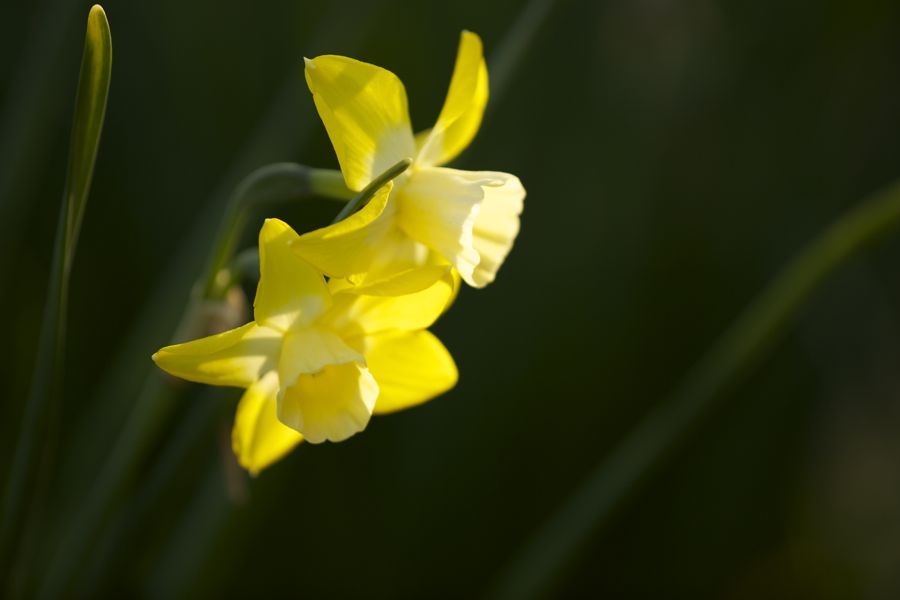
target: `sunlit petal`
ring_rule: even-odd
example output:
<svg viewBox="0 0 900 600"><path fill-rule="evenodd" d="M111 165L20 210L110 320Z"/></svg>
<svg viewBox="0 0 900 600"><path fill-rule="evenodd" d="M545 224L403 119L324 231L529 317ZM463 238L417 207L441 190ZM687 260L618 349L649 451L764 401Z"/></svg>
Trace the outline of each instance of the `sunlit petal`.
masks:
<svg viewBox="0 0 900 600"><path fill-rule="evenodd" d="M492 182L483 184L484 198L473 228L473 244L479 255L479 261L472 275L472 279L474 287L482 287L492 282L509 252L520 229L520 218L526 193L518 178L509 174L497 172L475 172L472 178L490 179Z"/></svg>
<svg viewBox="0 0 900 600"><path fill-rule="evenodd" d="M241 327L219 334L184 343L161 348L152 358L158 366L170 374L191 381L213 385L246 387L254 383L262 373L274 367L278 359L281 341L280 332L250 323Z"/></svg>
<svg viewBox="0 0 900 600"><path fill-rule="evenodd" d="M302 235L293 243L293 247L302 258L330 277L346 278L366 271L378 253L378 246L392 226L393 202L388 202L393 183L388 181L361 210L337 223Z"/></svg>
<svg viewBox="0 0 900 600"><path fill-rule="evenodd" d="M437 277L429 279L428 275L434 271L421 272L411 278L408 274L426 266L431 267L443 262L427 246L411 238L397 226L395 216L395 224L382 239L367 271L361 275L348 278L354 286L368 287L391 281L391 286L397 294L408 293L423 289L435 281ZM444 260L442 266L448 263Z"/></svg>
<svg viewBox="0 0 900 600"><path fill-rule="evenodd" d="M330 327L350 343L351 338L393 330L410 331L429 327L445 310L454 296L454 281L451 272L446 272L439 280L424 290L418 292L395 297L385 296L359 295L350 290L335 294L333 309L322 318L322 323Z"/></svg>
<svg viewBox="0 0 900 600"><path fill-rule="evenodd" d="M426 331L381 334L367 338L366 351L368 367L378 383L380 391L375 407L375 414L387 413L411 407L424 402L452 388L458 380L458 371L450 353L434 335Z"/></svg>
<svg viewBox="0 0 900 600"><path fill-rule="evenodd" d="M403 270L380 275L374 271L367 272L355 285L350 280L340 279L330 280L329 287L333 293L349 290L356 294L378 296L399 296L418 292L431 286L446 275L451 269L449 263L412 267Z"/></svg>
<svg viewBox="0 0 900 600"><path fill-rule="evenodd" d="M232 448L241 466L255 474L278 460L303 440L301 435L278 420L276 395L279 385L278 373L273 370L266 373L263 377L248 388L241 399L237 409L232 435Z"/></svg>
<svg viewBox="0 0 900 600"><path fill-rule="evenodd" d="M292 246L299 236L285 223L277 219L266 219L259 236L260 276L254 307L256 321L281 330L287 330L296 323L310 323L330 306L330 297L322 274L302 259Z"/></svg>
<svg viewBox="0 0 900 600"><path fill-rule="evenodd" d="M421 165L438 165L448 163L467 147L479 129L489 94L487 69L483 56L482 43L478 35L472 32L464 31L461 36L457 57L452 78L444 105L435 125L432 129L417 136L416 140L420 148L417 160Z"/></svg>
<svg viewBox="0 0 900 600"><path fill-rule="evenodd" d="M306 79L317 109L332 142L348 187L359 191L376 176L404 158L415 158L415 145L409 120L406 92L401 81L391 72L379 67L342 56L327 55L306 61Z"/></svg>
<svg viewBox="0 0 900 600"><path fill-rule="evenodd" d="M484 194L480 180L469 177L467 172L444 168L429 167L416 170L407 183L398 192L397 224L411 238L424 244L439 254L457 269L464 280L472 286L472 274L480 259L473 245L473 229Z"/></svg>

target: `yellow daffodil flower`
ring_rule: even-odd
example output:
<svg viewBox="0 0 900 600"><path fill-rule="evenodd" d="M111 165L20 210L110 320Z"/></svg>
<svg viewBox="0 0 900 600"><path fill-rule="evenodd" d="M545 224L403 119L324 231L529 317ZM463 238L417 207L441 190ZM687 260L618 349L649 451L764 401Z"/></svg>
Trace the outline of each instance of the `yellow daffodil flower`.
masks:
<svg viewBox="0 0 900 600"><path fill-rule="evenodd" d="M392 72L347 57L328 55L306 60L306 78L316 106L333 145L347 186L358 192L387 168L406 158L414 160L408 171L394 180L393 191L380 202L371 202L347 221L302 235L296 247L301 256L331 277L347 278L354 284L367 286L372 294L399 290L398 280L411 288L426 286L451 265L470 286L482 287L493 281L517 234L525 191L517 177L503 172L456 170L440 166L454 159L472 140L479 127L488 97L488 77L480 38L472 32L463 32L447 97L434 127L414 136L409 119L405 86Z"/></svg>
<svg viewBox="0 0 900 600"><path fill-rule="evenodd" d="M260 276L254 307L254 322L223 333L162 349L152 356L157 365L174 376L201 383L246 388L235 415L232 444L241 465L255 473L277 460L304 439L312 443L343 440L366 428L371 415L390 412L419 404L453 387L458 378L454 361L439 340L426 330L442 312L453 295L453 280L447 276L421 292L397 297L362 295L339 281L328 282L292 249L299 237L285 222L268 218L259 234ZM379 196L389 194L389 184Z"/></svg>

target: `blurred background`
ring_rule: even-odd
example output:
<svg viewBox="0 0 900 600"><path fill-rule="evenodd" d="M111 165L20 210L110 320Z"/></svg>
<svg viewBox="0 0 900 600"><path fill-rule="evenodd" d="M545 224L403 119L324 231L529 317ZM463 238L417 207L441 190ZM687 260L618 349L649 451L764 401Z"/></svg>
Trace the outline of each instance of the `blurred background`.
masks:
<svg viewBox="0 0 900 600"><path fill-rule="evenodd" d="M77 555L72 595L162 598L292 596L402 598L481 596L496 585L505 567L586 476L670 392L703 352L786 261L821 230L869 194L900 177L900 5L889 0L761 2L698 0L371 2L107 1L115 58L107 119L72 278L67 364L58 443L48 439L57 467L27 552L36 566L51 558L74 507L105 484L97 476L130 443L138 457L98 518L90 549ZM406 83L415 129L430 127L443 102L461 29L480 33L494 74L488 115L476 140L456 166L516 173L528 190L521 234L496 283L484 290L467 289L434 328L460 365L461 381L452 392L415 410L373 419L365 433L340 444L304 445L254 480L235 467L228 443L237 390L172 385L157 374L148 356L171 338L233 186L255 167L283 160L336 169L337 162L302 78L302 56L346 54L391 69ZM571 558L550 592L552 596L630 598L900 598L900 242L892 239L839 272L813 299L784 339L605 527ZM6 3L0 38L0 301L5 339L0 350L0 475L6 476L30 379L64 177L73 100L89 1L42 0ZM263 217L279 215L301 231L328 223L337 207L326 200L260 209L245 239L251 246ZM145 394L157 395L151 436L131 435L126 416Z"/></svg>

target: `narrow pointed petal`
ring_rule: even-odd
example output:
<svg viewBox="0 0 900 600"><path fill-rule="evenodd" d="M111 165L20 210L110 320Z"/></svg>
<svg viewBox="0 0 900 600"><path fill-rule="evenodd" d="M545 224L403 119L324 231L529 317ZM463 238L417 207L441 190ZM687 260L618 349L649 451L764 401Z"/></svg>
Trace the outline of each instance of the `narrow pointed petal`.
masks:
<svg viewBox="0 0 900 600"><path fill-rule="evenodd" d="M473 229L484 194L481 181L471 177L469 172L444 168L430 167L416 170L407 183L398 192L397 224L409 237L422 243L432 249L456 268L467 283L473 286L472 275L480 259L473 243Z"/></svg>
<svg viewBox="0 0 900 600"><path fill-rule="evenodd" d="M374 409L375 415L397 411L423 403L451 389L458 381L458 371L450 353L434 335L427 331L380 334L367 339L367 364L379 386L380 392Z"/></svg>
<svg viewBox="0 0 900 600"><path fill-rule="evenodd" d="M274 368L280 352L281 334L275 330L250 323L241 327L219 334L163 348L153 355L153 359L159 367L170 374L189 381L213 385L247 387L251 385L267 370Z"/></svg>
<svg viewBox="0 0 900 600"><path fill-rule="evenodd" d="M284 331L296 323L310 323L330 306L330 297L322 275L293 250L292 245L299 237L286 223L277 219L267 219L262 227L259 238L260 268L260 279L254 304L255 317L256 321Z"/></svg>
<svg viewBox="0 0 900 600"><path fill-rule="evenodd" d="M361 274L348 277L348 283L356 287L359 293L372 293L376 295L400 295L420 291L428 287L438 280L450 264L419 241L411 239L397 224L395 219L395 223L379 243L372 257L368 270Z"/></svg>
<svg viewBox="0 0 900 600"><path fill-rule="evenodd" d="M378 393L378 385L367 368L356 362L328 366L318 373L300 376L295 384L285 392L279 404L279 418L285 424L301 433L308 442L314 443L343 441L366 427L373 411Z"/></svg>
<svg viewBox="0 0 900 600"><path fill-rule="evenodd" d="M509 174L497 172L478 172L473 176L493 180L483 186L484 198L473 228L473 242L480 259L472 275L472 279L474 287L484 287L495 279L497 272L511 249L520 228L520 218L526 193L518 178Z"/></svg>
<svg viewBox="0 0 900 600"><path fill-rule="evenodd" d="M332 294L351 288L355 293L365 295L398 296L421 291L429 287L444 276L450 268L450 264L423 244L412 239L394 224L373 249L368 269L364 272L352 275L346 278L336 278L329 281L328 286Z"/></svg>
<svg viewBox="0 0 900 600"><path fill-rule="evenodd" d="M240 464L254 475L281 458L303 440L301 435L278 420L276 395L279 385L278 373L273 370L268 372L258 381L249 387L241 399L237 409L232 435L232 448Z"/></svg>
<svg viewBox="0 0 900 600"><path fill-rule="evenodd" d="M393 186L392 182L387 182L362 209L338 223L301 235L291 246L305 260L330 277L344 278L362 273L368 269L377 253L379 244L393 225L393 202L388 201Z"/></svg>
<svg viewBox="0 0 900 600"><path fill-rule="evenodd" d="M327 55L306 61L306 79L315 104L333 145L348 188L359 191L376 176L404 158L415 158L415 145L409 119L406 93L402 83L393 73L377 66L340 56Z"/></svg>
<svg viewBox="0 0 900 600"><path fill-rule="evenodd" d="M417 161L423 165L440 165L448 163L467 147L479 129L489 94L487 69L483 56L482 42L477 34L464 30L461 37L454 70L445 103L436 123L432 129L419 135L416 140L420 149Z"/></svg>
<svg viewBox="0 0 900 600"><path fill-rule="evenodd" d="M412 331L427 328L443 313L454 296L454 280L451 272L446 272L439 280L424 290L414 293L395 297L385 296L361 295L350 290L338 293L334 297L334 306L322 319L322 323L335 331L352 345L351 339L387 331Z"/></svg>
<svg viewBox="0 0 900 600"><path fill-rule="evenodd" d="M400 296L421 291L430 287L450 272L451 268L448 263L411 267L398 272L380 276L375 272L370 271L355 282L344 279L334 279L329 282L329 288L334 294L340 291L350 291L358 295L387 296Z"/></svg>

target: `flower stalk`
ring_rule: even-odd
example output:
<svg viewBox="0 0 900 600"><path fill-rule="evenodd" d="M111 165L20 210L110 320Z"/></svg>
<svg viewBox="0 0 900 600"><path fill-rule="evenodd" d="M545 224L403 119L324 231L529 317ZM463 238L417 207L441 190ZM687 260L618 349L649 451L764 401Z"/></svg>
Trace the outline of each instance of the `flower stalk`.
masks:
<svg viewBox="0 0 900 600"><path fill-rule="evenodd" d="M40 593L47 597L56 597L68 586L93 533L140 458L142 451L157 434L176 404L178 396L174 388L155 376L145 385L136 399L108 460L104 465L83 505L74 512L43 577ZM228 272L253 207L259 204L292 201L313 197L326 189L338 194L336 186L325 186L320 183L334 179L324 171L293 163L278 163L258 168L239 183L229 200L206 267L200 277L173 338L180 339L208 328L211 312L203 309L210 302L222 302L234 282Z"/></svg>
<svg viewBox="0 0 900 600"><path fill-rule="evenodd" d="M389 181L391 181L405 172L412 165L412 160L407 158L399 161L380 175L374 179L360 192L353 197L342 209L333 220L331 224L336 224L362 208L370 201L377 191Z"/></svg>
<svg viewBox="0 0 900 600"><path fill-rule="evenodd" d="M214 251L202 278L201 299L206 300L221 299L228 290L227 279L219 276L227 268L235 255L237 247L245 230L250 211L255 205L308 196L321 196L341 200L350 199L354 194L336 181L335 173L339 177L340 173L332 170L316 169L294 163L276 163L258 168L240 182L231 197L222 226L214 244Z"/></svg>

